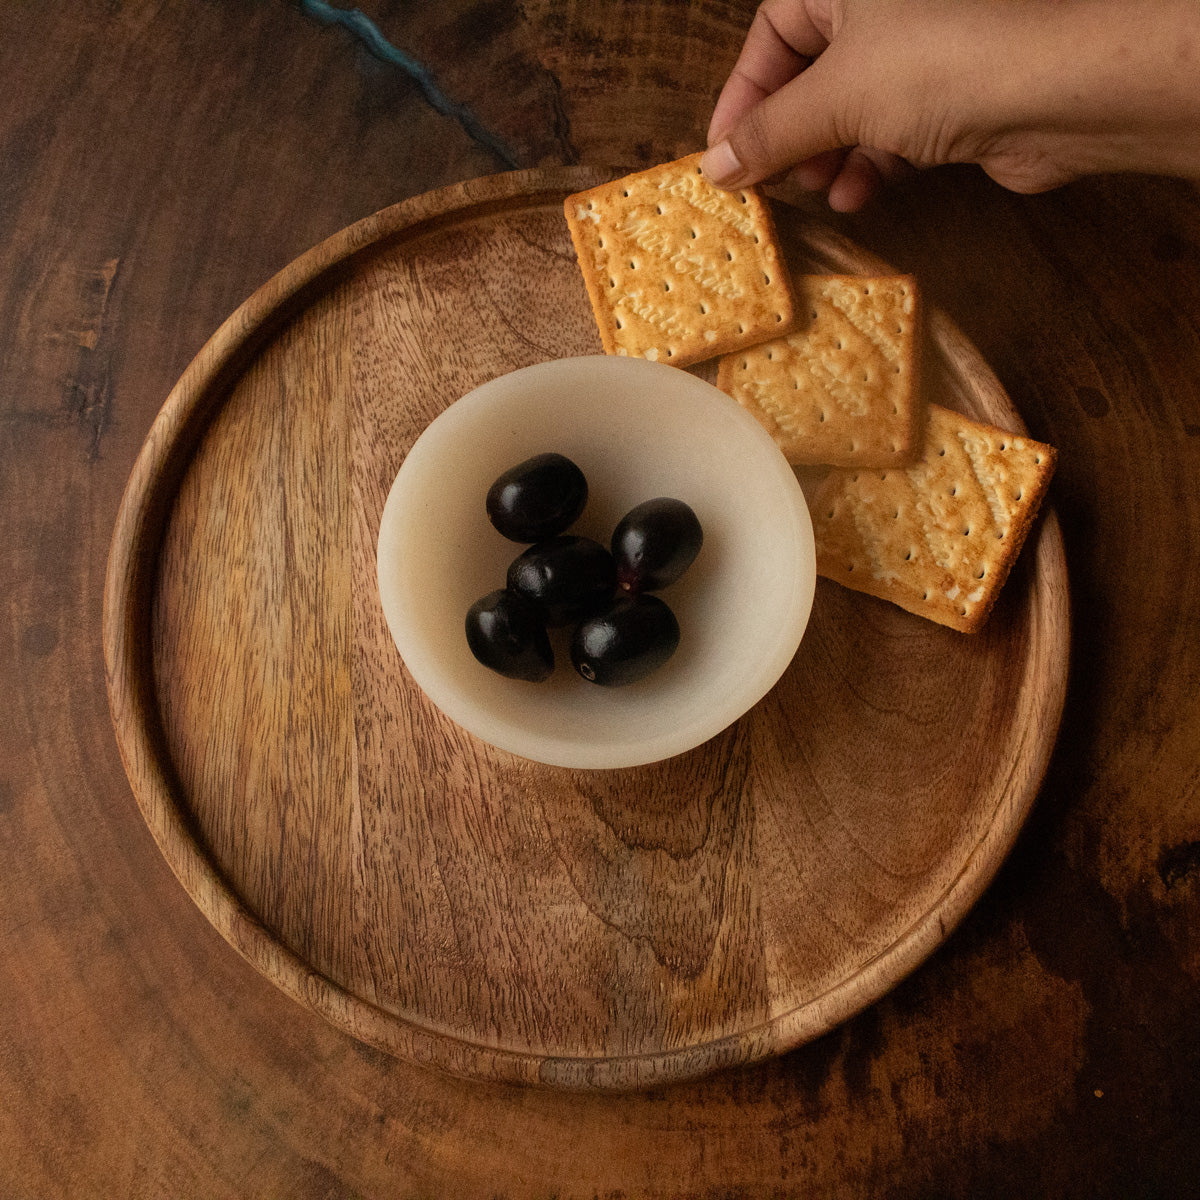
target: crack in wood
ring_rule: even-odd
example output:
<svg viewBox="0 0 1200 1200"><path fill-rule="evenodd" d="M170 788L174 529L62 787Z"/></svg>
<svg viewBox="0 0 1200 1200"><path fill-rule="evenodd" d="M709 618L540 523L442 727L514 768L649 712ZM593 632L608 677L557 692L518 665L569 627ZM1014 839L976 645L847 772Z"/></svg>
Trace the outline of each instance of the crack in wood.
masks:
<svg viewBox="0 0 1200 1200"><path fill-rule="evenodd" d="M389 41L367 15L356 9L341 9L322 0L300 0L300 11L323 25L335 25L344 29L357 39L372 56L403 71L418 87L427 103L439 114L455 121L472 140L487 150L511 170L521 165L517 154L498 135L487 128L475 115L469 106L455 102L441 89L433 74L424 64Z"/></svg>

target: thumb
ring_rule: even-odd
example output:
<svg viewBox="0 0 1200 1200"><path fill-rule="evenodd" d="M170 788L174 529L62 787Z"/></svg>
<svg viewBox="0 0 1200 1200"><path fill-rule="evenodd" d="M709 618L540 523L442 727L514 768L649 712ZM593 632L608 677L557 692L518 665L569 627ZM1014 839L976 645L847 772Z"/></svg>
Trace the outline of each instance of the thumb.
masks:
<svg viewBox="0 0 1200 1200"><path fill-rule="evenodd" d="M726 132L724 138L705 152L700 163L706 178L718 187L729 188L759 183L819 154L853 145L856 141L841 130L840 110L845 97L837 82L837 72L829 69L829 50L803 72L753 107Z"/></svg>

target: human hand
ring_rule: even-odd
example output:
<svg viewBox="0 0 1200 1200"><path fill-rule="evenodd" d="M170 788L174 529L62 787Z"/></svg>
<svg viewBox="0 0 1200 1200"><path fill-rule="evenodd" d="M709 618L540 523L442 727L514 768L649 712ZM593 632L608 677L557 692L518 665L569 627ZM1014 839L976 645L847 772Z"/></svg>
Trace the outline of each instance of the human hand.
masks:
<svg viewBox="0 0 1200 1200"><path fill-rule="evenodd" d="M1200 6L1192 0L822 0L763 0L713 114L703 168L718 186L743 186L784 175L809 190L827 190L831 208L857 210L886 182L912 169L952 162L976 162L999 183L1018 192L1040 192L1086 174L1133 170L1200 178Z"/></svg>

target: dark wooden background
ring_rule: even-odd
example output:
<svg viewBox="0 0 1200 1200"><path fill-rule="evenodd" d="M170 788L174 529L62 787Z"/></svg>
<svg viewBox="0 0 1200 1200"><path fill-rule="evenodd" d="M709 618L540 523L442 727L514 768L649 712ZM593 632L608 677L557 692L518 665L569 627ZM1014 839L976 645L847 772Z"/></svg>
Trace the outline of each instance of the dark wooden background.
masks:
<svg viewBox="0 0 1200 1200"><path fill-rule="evenodd" d="M839 227L870 249L913 272L987 356L1035 434L1061 449L1053 496L1067 540L1075 625L1071 684L1058 748L1034 814L995 883L942 950L883 1001L829 1036L768 1064L645 1095L581 1096L463 1083L370 1051L283 996L228 949L179 888L140 821L108 723L99 619L108 540L129 468L168 389L209 334L252 290L312 244L375 209L436 186L514 167L571 161L634 168L699 148L717 90L737 54L753 5L724 1L360 0L362 10L437 83L438 94L302 4L282 1L5 0L0 6L0 682L0 1195L16 1197L688 1196L1167 1197L1200 1195L1200 195L1183 183L1131 178L1087 181L1034 199L1008 195L971 168L927 172Z"/></svg>

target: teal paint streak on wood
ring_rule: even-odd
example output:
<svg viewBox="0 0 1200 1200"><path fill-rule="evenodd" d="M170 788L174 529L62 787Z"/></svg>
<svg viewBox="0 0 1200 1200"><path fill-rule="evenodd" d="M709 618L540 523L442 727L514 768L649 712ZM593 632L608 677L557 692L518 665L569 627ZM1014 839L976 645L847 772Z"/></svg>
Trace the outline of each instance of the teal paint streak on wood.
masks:
<svg viewBox="0 0 1200 1200"><path fill-rule="evenodd" d="M427 103L441 115L455 120L472 139L495 155L505 166L515 169L521 165L514 151L479 121L469 107L454 102L444 93L427 67L388 40L370 18L359 10L340 9L322 0L300 0L301 11L324 25L336 25L348 31L377 59L401 69L416 83Z"/></svg>

